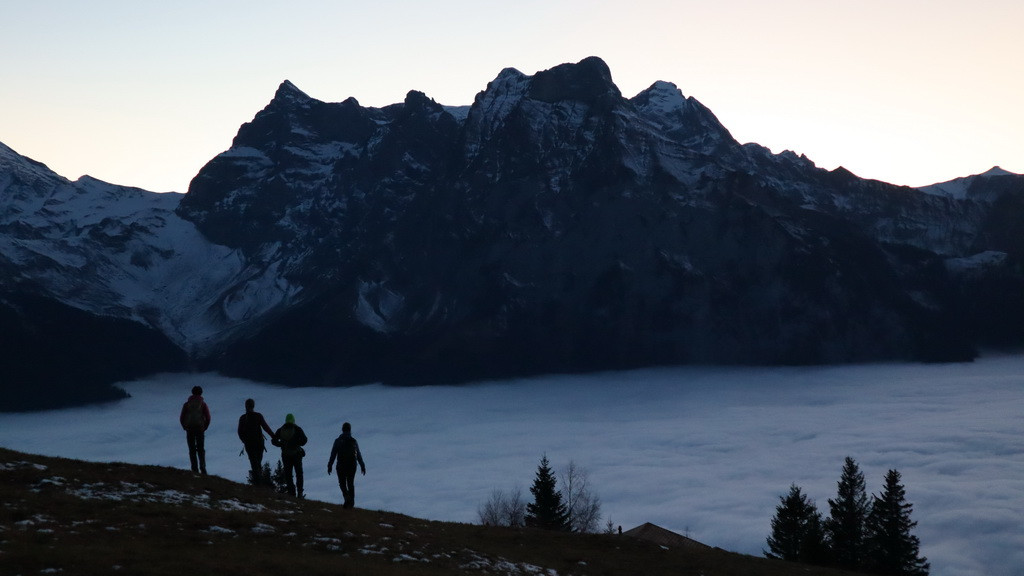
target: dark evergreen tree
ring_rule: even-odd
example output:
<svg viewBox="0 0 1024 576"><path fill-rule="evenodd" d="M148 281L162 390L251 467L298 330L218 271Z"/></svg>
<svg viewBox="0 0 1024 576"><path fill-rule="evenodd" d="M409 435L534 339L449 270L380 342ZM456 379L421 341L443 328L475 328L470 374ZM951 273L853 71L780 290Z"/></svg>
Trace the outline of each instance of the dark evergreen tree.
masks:
<svg viewBox="0 0 1024 576"><path fill-rule="evenodd" d="M288 493L289 489L288 487L289 481L281 460L278 460L272 477L272 481L276 492L283 494Z"/></svg>
<svg viewBox="0 0 1024 576"><path fill-rule="evenodd" d="M527 504L525 520L527 526L560 531L567 531L571 529L569 522L569 513L556 486L556 478L545 455L538 468L534 482L530 490L534 497L534 502Z"/></svg>
<svg viewBox="0 0 1024 576"><path fill-rule="evenodd" d="M910 532L918 524L911 520L912 505L905 500L905 490L900 481L902 476L895 470L889 470L885 478L885 486L881 495L873 498L871 510L867 518L866 529L867 554L865 568L874 573L888 575L926 576L929 572L930 566L926 558L919 556L919 539Z"/></svg>
<svg viewBox="0 0 1024 576"><path fill-rule="evenodd" d="M249 472L247 478L248 484L256 486L274 486L272 473L268 463L263 463L260 475L257 477L251 469Z"/></svg>
<svg viewBox="0 0 1024 576"><path fill-rule="evenodd" d="M772 533L767 540L769 550L763 552L767 557L814 564L823 564L827 559L827 551L825 546L821 515L813 502L804 495L799 487L793 484L787 496L780 496L780 503L771 522Z"/></svg>
<svg viewBox="0 0 1024 576"><path fill-rule="evenodd" d="M870 509L870 503L867 495L864 476L855 461L847 456L838 485L836 500L829 499L830 515L824 523L826 538L830 549L833 562L840 567L855 570L863 566L865 551L865 525Z"/></svg>

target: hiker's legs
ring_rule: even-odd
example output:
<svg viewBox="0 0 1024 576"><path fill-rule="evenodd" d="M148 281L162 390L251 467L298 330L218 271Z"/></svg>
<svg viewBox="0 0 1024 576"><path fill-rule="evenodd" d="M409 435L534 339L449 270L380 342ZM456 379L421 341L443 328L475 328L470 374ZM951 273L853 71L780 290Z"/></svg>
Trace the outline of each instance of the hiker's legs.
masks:
<svg viewBox="0 0 1024 576"><path fill-rule="evenodd" d="M199 468L197 458L198 447L196 435L193 431L187 430L186 433L186 438L188 449L190 463L192 472L197 473L199 472Z"/></svg>
<svg viewBox="0 0 1024 576"><path fill-rule="evenodd" d="M286 480L287 490L290 495L296 495L296 487L293 480L293 472L295 469L296 459L288 456L282 455L282 462Z"/></svg>
<svg viewBox="0 0 1024 576"><path fill-rule="evenodd" d="M303 484L303 473L302 458L298 457L295 461L296 492L298 497L304 497Z"/></svg>
<svg viewBox="0 0 1024 576"><path fill-rule="evenodd" d="M344 500L343 507L350 508L354 507L355 490L354 489L354 481L356 470L354 467L350 469L339 470L339 482Z"/></svg>
<svg viewBox="0 0 1024 576"><path fill-rule="evenodd" d="M346 480L348 495L348 507L350 508L354 507L355 499L355 491L354 484L355 472L353 472L346 476Z"/></svg>
<svg viewBox="0 0 1024 576"><path fill-rule="evenodd" d="M347 504L349 500L349 495L347 489L346 483L345 476L341 470L338 470L338 479L339 485L343 498L343 505L347 507Z"/></svg>
<svg viewBox="0 0 1024 576"><path fill-rule="evenodd" d="M259 484L262 480L262 463L264 451L264 446L247 446L245 448L250 464L254 480Z"/></svg>
<svg viewBox="0 0 1024 576"><path fill-rule="evenodd" d="M198 457L199 472L202 476L207 474L205 458L205 431L199 431L194 433L195 435L196 453Z"/></svg>

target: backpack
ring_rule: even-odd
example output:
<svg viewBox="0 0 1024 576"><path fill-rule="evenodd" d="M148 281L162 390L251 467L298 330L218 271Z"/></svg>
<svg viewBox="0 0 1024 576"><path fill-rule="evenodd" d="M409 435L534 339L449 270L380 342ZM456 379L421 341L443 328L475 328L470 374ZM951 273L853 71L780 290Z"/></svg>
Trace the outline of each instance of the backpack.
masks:
<svg viewBox="0 0 1024 576"><path fill-rule="evenodd" d="M186 412L184 421L186 429L202 429L206 426L203 411L204 400L200 397L195 397L186 402Z"/></svg>
<svg viewBox="0 0 1024 576"><path fill-rule="evenodd" d="M263 444L264 438L260 424L260 419L256 412L248 412L242 416L242 421L241 428L244 438L243 442L247 444Z"/></svg>
<svg viewBox="0 0 1024 576"><path fill-rule="evenodd" d="M353 467L357 464L356 451L356 444L355 439L351 436L346 435L341 438L341 443L339 449L338 458L339 466L343 464L349 467Z"/></svg>
<svg viewBox="0 0 1024 576"><path fill-rule="evenodd" d="M290 449L291 448L290 443L295 434L295 427L283 426L278 432L278 436L281 442L282 446L286 447Z"/></svg>
<svg viewBox="0 0 1024 576"><path fill-rule="evenodd" d="M282 447L282 455L305 457L305 452L302 446L307 440L301 430L297 425L286 425L279 429L277 434L279 443L276 445Z"/></svg>

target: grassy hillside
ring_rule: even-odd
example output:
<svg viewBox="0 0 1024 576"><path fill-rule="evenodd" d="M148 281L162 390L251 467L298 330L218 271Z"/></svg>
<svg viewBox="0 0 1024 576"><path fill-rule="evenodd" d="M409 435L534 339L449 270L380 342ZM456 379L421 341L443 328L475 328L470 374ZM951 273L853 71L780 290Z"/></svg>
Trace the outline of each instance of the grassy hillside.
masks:
<svg viewBox="0 0 1024 576"><path fill-rule="evenodd" d="M121 575L243 574L248 575L409 575L414 574L593 575L663 574L705 576L839 575L844 573L715 550L672 549L621 535L579 535L428 521L383 511L345 510L339 505L315 501L302 501L215 477L197 477L181 469L113 463L92 463L20 453L0 448L0 572L4 574Z"/></svg>

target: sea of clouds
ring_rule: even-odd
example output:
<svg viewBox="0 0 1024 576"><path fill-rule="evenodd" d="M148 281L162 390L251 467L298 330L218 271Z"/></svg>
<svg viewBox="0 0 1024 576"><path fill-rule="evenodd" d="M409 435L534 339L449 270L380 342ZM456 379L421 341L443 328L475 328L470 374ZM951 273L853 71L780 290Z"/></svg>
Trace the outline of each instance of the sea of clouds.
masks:
<svg viewBox="0 0 1024 576"><path fill-rule="evenodd" d="M177 416L193 385L202 385L214 419L206 438L209 473L244 483L249 465L234 430L250 396L275 430L291 412L310 438L305 461L307 497L337 503L342 500L335 476L325 474L330 448L344 421L351 422L367 463L367 476L358 476L356 505L437 520L477 522L477 509L495 489L528 491L542 455L560 472L571 460L588 472L591 490L600 498L605 519L626 530L648 521L716 547L760 556L779 500L795 482L827 514L846 455L855 459L865 475L869 492L879 494L887 469L900 470L916 529L935 576L1024 575L1024 356L993 356L967 364L880 364L834 367L750 368L683 367L478 383L458 386L398 388L379 386L292 389L209 374L162 375L122 384L132 398L115 403L34 413L0 413L0 445L28 453L188 468L187 449ZM268 462L277 464L278 451L269 445Z"/></svg>

